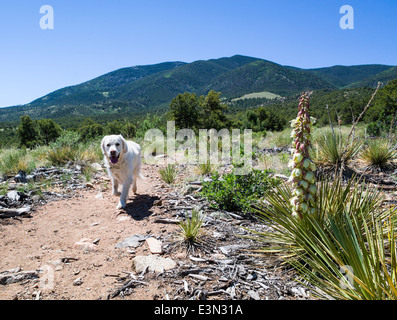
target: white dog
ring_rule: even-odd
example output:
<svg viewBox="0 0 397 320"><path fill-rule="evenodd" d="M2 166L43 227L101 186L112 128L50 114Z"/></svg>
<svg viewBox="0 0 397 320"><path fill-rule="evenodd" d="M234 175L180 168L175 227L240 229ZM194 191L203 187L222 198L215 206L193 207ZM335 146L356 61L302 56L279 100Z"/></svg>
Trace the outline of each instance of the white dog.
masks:
<svg viewBox="0 0 397 320"><path fill-rule="evenodd" d="M104 161L113 186L112 194L116 196L120 196L120 199L116 209L125 208L129 190L131 183L133 192L136 193L137 189L136 181L139 175L141 176L140 172L141 164L141 149L139 145L132 141L127 141L120 135L110 135L104 137L102 140L101 145L104 156ZM121 194L118 190L118 185L122 184L122 189Z"/></svg>

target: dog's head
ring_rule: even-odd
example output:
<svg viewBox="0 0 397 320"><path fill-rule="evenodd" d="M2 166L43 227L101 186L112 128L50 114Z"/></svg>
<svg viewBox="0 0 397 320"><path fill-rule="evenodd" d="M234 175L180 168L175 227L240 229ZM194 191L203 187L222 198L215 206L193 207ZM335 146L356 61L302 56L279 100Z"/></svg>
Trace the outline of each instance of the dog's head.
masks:
<svg viewBox="0 0 397 320"><path fill-rule="evenodd" d="M123 154L127 152L127 144L125 140L122 136L123 135L108 135L103 138L101 144L102 149L103 153L107 158L110 162L111 164L115 164L118 163Z"/></svg>

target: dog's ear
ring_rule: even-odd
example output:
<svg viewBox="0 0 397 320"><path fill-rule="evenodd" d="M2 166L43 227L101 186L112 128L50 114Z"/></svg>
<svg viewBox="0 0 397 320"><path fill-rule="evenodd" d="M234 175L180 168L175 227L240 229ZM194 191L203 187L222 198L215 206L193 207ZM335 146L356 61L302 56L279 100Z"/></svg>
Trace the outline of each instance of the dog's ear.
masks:
<svg viewBox="0 0 397 320"><path fill-rule="evenodd" d="M120 134L119 136L121 139L122 145L122 149L124 153L127 153L128 149L127 143L123 136Z"/></svg>
<svg viewBox="0 0 397 320"><path fill-rule="evenodd" d="M106 137L104 137L101 142L101 148L104 155L106 155L105 144Z"/></svg>

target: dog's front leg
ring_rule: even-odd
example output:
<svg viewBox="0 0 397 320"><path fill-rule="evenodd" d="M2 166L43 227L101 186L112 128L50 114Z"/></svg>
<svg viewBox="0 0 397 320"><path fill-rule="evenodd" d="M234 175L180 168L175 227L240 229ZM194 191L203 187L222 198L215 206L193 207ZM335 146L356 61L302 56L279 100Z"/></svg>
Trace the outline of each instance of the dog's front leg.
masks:
<svg viewBox="0 0 397 320"><path fill-rule="evenodd" d="M132 182L132 179L126 179L123 184L119 202L117 206L117 209L125 208L127 199L130 186Z"/></svg>
<svg viewBox="0 0 397 320"><path fill-rule="evenodd" d="M112 181L112 195L116 196L120 196L121 194L118 190L118 184L119 184L118 180L113 178Z"/></svg>

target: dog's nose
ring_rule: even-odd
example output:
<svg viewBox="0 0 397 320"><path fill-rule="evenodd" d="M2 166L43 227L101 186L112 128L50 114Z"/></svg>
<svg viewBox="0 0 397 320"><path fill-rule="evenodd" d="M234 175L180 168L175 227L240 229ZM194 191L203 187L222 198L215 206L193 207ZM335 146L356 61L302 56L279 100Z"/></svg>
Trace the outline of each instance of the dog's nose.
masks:
<svg viewBox="0 0 397 320"><path fill-rule="evenodd" d="M115 150L111 150L113 151L110 151L111 156L112 155L116 155L116 151Z"/></svg>

